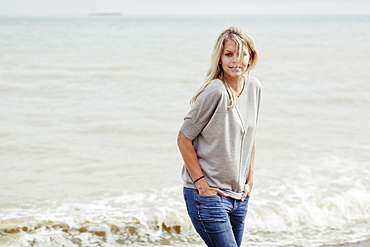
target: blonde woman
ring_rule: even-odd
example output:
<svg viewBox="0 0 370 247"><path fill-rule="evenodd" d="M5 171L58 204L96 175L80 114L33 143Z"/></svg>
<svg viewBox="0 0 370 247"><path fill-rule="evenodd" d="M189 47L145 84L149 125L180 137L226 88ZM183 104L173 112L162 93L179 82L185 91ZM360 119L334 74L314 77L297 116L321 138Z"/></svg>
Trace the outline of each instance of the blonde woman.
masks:
<svg viewBox="0 0 370 247"><path fill-rule="evenodd" d="M186 116L178 134L178 146L185 164L181 175L184 181L184 196L189 216L197 232L208 246L233 247L241 245L244 229L244 222L248 207L248 201L253 185L254 157L255 153L254 138L259 112L261 89L259 81L249 75L251 70L255 67L258 59L258 54L253 40L247 32L236 27L230 27L220 34L215 44L209 70L204 84L191 100L192 107Z"/></svg>

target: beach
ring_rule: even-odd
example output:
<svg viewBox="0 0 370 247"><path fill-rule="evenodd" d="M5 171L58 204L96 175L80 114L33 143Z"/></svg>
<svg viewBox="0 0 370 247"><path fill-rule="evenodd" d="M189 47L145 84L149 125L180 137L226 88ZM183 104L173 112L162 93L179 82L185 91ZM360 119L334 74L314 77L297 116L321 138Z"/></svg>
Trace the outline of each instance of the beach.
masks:
<svg viewBox="0 0 370 247"><path fill-rule="evenodd" d="M370 59L370 16L281 16L187 17L122 17L0 17L0 189L0 247L95 246L203 246L188 217L183 199L181 173L183 163L176 145L176 136L189 107L189 100L204 81L215 38L227 27L236 25L250 32L260 53L259 63L252 73L262 83L262 102L256 136L255 184L250 198L243 246L369 246L370 232L370 193L369 138L370 73L368 66Z"/></svg>

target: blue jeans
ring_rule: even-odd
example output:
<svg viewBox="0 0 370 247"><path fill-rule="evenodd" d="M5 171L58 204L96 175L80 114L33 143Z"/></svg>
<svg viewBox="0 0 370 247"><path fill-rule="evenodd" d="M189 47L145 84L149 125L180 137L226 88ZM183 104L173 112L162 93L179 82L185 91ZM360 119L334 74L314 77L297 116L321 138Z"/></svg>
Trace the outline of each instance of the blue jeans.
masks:
<svg viewBox="0 0 370 247"><path fill-rule="evenodd" d="M244 224L246 215L248 208L248 204L249 196L243 201L221 196L222 195L204 196L200 196L196 189L184 188L184 197L188 213L193 224L196 230L208 247L240 247L242 240L244 229Z"/></svg>

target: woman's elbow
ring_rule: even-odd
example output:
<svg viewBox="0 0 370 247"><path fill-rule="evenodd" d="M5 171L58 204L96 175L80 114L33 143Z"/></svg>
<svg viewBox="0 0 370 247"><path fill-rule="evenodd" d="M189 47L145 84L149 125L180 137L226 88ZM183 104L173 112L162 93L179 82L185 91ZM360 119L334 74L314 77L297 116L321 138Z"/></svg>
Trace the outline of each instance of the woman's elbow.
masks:
<svg viewBox="0 0 370 247"><path fill-rule="evenodd" d="M177 137L177 144L180 149L185 146L187 142L191 142L191 140L186 137L180 130Z"/></svg>

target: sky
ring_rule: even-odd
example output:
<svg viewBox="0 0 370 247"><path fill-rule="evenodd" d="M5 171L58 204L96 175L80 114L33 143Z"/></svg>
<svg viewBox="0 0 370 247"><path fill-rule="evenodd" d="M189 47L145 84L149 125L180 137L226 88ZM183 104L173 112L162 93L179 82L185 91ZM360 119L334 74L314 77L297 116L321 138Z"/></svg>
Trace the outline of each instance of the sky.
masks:
<svg viewBox="0 0 370 247"><path fill-rule="evenodd" d="M0 16L86 16L90 12L119 12L124 16L156 16L189 15L276 15L370 15L370 0L234 0L230 1L222 0L0 0Z"/></svg>

